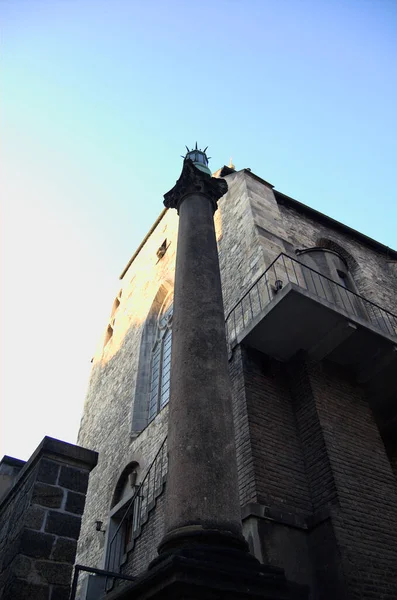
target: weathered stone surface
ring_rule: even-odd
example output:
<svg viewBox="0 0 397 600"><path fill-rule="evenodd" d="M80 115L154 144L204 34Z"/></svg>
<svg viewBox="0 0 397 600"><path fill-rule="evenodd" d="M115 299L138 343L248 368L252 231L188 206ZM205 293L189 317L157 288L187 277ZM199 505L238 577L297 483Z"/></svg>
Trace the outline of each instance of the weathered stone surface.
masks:
<svg viewBox="0 0 397 600"><path fill-rule="evenodd" d="M26 556L21 555L17 555L12 565L13 573L15 577L20 578L27 578L32 567L32 560Z"/></svg>
<svg viewBox="0 0 397 600"><path fill-rule="evenodd" d="M48 515L45 528L46 532L55 534L61 536L76 539L78 538L80 529L81 521L80 517L54 511L50 511Z"/></svg>
<svg viewBox="0 0 397 600"><path fill-rule="evenodd" d="M61 506L64 495L64 490L59 487L43 483L36 483L33 490L32 501L35 504L46 507L53 508L58 508Z"/></svg>
<svg viewBox="0 0 397 600"><path fill-rule="evenodd" d="M46 513L46 511L44 508L37 506L30 506L26 513L25 526L30 529L40 530L43 524Z"/></svg>
<svg viewBox="0 0 397 600"><path fill-rule="evenodd" d="M210 202L213 212L217 209L217 202L227 191L227 184L224 179L214 178L207 174L196 168L191 160L185 159L183 165L182 172L175 186L168 192L164 196L164 203L167 208L174 208L179 212L181 204L191 193L200 194Z"/></svg>
<svg viewBox="0 0 397 600"><path fill-rule="evenodd" d="M36 572L42 581L50 584L65 585L69 585L70 583L72 571L72 565L64 563L56 563L52 561L35 561L35 568Z"/></svg>
<svg viewBox="0 0 397 600"><path fill-rule="evenodd" d="M85 495L74 492L68 491L67 493L67 497L65 506L65 510L79 515L83 514L85 502Z"/></svg>
<svg viewBox="0 0 397 600"><path fill-rule="evenodd" d="M143 417L142 433L131 438L134 407L133 403L139 359L139 348L146 317L160 288L166 280L173 287L178 217L175 211L166 211L157 228L135 259L120 285L123 292L117 314L117 325L111 339L104 348L102 339L94 359L94 366L78 442L87 447L101 449L99 460L101 476L97 478L96 469L91 474L80 539L78 561L83 564L100 565L103 553L104 535L95 531L95 520L102 520L106 527L109 509L116 484L125 466L132 461L139 462L138 480L150 465L167 432L167 422L168 406L147 426L147 405ZM139 564L140 569L154 557L148 541ZM160 261L156 255L156 251L166 238L168 249ZM143 272L151 273L149 280L142 286L138 275ZM117 401L111 400L117 396Z"/></svg>
<svg viewBox="0 0 397 600"><path fill-rule="evenodd" d="M52 600L69 600L69 596L70 592L69 586L55 586L52 588L51 599Z"/></svg>
<svg viewBox="0 0 397 600"><path fill-rule="evenodd" d="M78 486L83 481L87 482L87 474L97 461L96 453L46 436L26 464L22 464L19 476L0 502L0 597L4 600L19 600L25 598L50 600L55 583L59 584L59 596L65 595L69 589L71 569L74 562L76 543L75 539L65 539L57 537L63 531L66 536L77 537L81 518L64 512L67 490L57 485L58 477L61 468L70 466L73 473L76 469L84 474L78 480ZM81 500L84 496L85 488L83 494L72 492L72 497L76 510L81 510ZM41 531L45 524L55 533Z"/></svg>
<svg viewBox="0 0 397 600"><path fill-rule="evenodd" d="M11 584L8 589L5 590L4 597L8 600L50 600L50 598L48 586L35 584L27 582L24 580L14 580Z"/></svg>
<svg viewBox="0 0 397 600"><path fill-rule="evenodd" d="M26 529L23 533L21 540L20 549L21 553L31 557L42 558L49 558L54 543L55 537L49 533L39 532Z"/></svg>
<svg viewBox="0 0 397 600"><path fill-rule="evenodd" d="M187 194L179 208L180 219L175 281L173 340L171 367L171 397L168 439L169 466L167 496L167 531L171 532L182 527L193 527L211 529L230 535L241 536L241 525L237 478L230 384L228 371L223 304L217 247L213 217L212 199L188 189ZM218 189L218 198L227 188L226 184ZM179 181L171 194L178 196Z"/></svg>
<svg viewBox="0 0 397 600"><path fill-rule="evenodd" d="M61 469L58 482L60 486L67 488L67 489L82 493L84 493L87 488L89 475L88 471L83 471L79 469L72 467L66 466L62 466Z"/></svg>
<svg viewBox="0 0 397 600"><path fill-rule="evenodd" d="M60 467L59 463L54 463L56 462L44 459L40 461L39 469L37 476L37 481L41 482L55 485L57 482L58 475Z"/></svg>
<svg viewBox="0 0 397 600"><path fill-rule="evenodd" d="M75 558L77 543L77 541L71 539L59 537L56 540L54 548L51 557L56 561L63 562L67 562L73 564Z"/></svg>

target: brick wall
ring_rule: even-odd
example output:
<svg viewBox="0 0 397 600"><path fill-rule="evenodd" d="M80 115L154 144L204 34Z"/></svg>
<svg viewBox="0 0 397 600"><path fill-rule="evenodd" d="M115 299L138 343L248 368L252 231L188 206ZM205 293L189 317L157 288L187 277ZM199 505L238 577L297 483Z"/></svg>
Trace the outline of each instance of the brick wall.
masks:
<svg viewBox="0 0 397 600"><path fill-rule="evenodd" d="M166 495L166 485L165 489L157 499L155 507L151 512L148 520L143 526L140 535L137 539L133 550L130 555L127 563L122 568L122 573L135 576L142 573L146 570L151 561L158 557L157 548L164 534L165 501Z"/></svg>
<svg viewBox="0 0 397 600"><path fill-rule="evenodd" d="M284 569L287 577L292 581L314 587L312 567L307 536L307 519L312 513L312 502L306 475L303 453L285 375L280 364L262 354L239 345L234 350L229 363L233 389L234 418L236 435L237 457L244 534L249 543L251 552L261 561Z"/></svg>
<svg viewBox="0 0 397 600"><path fill-rule="evenodd" d="M92 567L104 568L106 555L105 540L103 534L95 530L95 520L102 520L106 530L109 526L109 513L112 497L119 478L127 464L134 461L139 465L138 472L137 485L142 481L166 434L166 428L168 413L167 405L161 412L136 439L130 440L130 444L124 450L124 456L121 451L123 447L118 449L120 460L117 464L112 458L112 446L103 445L103 452L99 451L98 470L99 476L95 476L95 470L90 480L87 495L87 503L84 513L78 547L77 559L79 563ZM149 521L154 514L151 513Z"/></svg>
<svg viewBox="0 0 397 600"><path fill-rule="evenodd" d="M69 596L71 575L75 557L89 474L98 459L96 453L46 437L21 471L13 486L3 498L0 505L0 599L5 600L25 599L44 600L67 600Z"/></svg>
<svg viewBox="0 0 397 600"><path fill-rule="evenodd" d="M295 418L290 401L289 392L280 363L269 359L259 352L246 349L244 355L244 375L249 425L257 489L257 497L259 502L288 511L294 511L306 514L312 510L312 503L306 478L301 442L297 433Z"/></svg>
<svg viewBox="0 0 397 600"><path fill-rule="evenodd" d="M238 476L240 501L241 506L245 506L248 502L257 502L257 490L250 432L244 377L243 357L242 355L243 351L241 346L237 346L234 350L229 363L229 370L232 387L233 415L234 423Z"/></svg>
<svg viewBox="0 0 397 600"><path fill-rule="evenodd" d="M237 346L229 362L233 389L234 413L243 521L245 534L255 555L267 563L284 568L288 579L310 585L311 598L326 600L337 598L383 598L391 600L397 597L396 565L397 561L397 482L392 468L395 464L394 453L389 449L388 455L377 427L364 389L358 385L349 371L327 361L315 364L308 362L303 354L284 366L255 351Z"/></svg>
<svg viewBox="0 0 397 600"><path fill-rule="evenodd" d="M350 372L331 363L313 364L301 360L300 372L295 364L290 386L296 400L299 428L306 440L305 447L309 448L312 439L314 456L318 450L319 464L316 468L309 452L306 452L307 473L316 507L328 506L332 527L328 525L329 539L325 540L328 556L341 556L338 568L339 578L345 581L345 592L349 598L382 598L391 600L397 597L396 565L397 561L397 483L382 440L369 406L364 390L357 385ZM312 538L313 555L321 581L322 597L329 598L324 590L335 581L331 570L327 571L320 564L314 532ZM333 547L330 553L331 530L332 528ZM317 535L317 541L324 545L324 541Z"/></svg>

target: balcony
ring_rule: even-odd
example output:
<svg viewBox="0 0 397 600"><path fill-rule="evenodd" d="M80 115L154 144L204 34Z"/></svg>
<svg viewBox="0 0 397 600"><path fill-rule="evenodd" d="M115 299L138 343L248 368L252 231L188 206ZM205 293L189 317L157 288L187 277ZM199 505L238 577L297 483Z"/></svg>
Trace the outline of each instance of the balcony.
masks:
<svg viewBox="0 0 397 600"><path fill-rule="evenodd" d="M397 391L395 374L397 366L397 317L384 309L286 254L282 252L250 288L226 318L227 337L231 348L241 342L281 361L288 361L298 350L305 350L312 360L327 358L339 364L350 366L356 374L358 381L362 383L376 379L384 386L386 377L388 392Z"/></svg>

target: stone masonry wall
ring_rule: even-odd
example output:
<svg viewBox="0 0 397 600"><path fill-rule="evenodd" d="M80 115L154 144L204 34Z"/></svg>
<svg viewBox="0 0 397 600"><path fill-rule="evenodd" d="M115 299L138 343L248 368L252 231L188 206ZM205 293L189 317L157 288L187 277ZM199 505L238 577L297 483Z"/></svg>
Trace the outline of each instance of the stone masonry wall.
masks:
<svg viewBox="0 0 397 600"><path fill-rule="evenodd" d="M167 211L134 260L120 283L121 295L114 322L113 335L105 346L105 332L96 352L78 439L80 444L99 452L98 466L90 479L87 501L78 549L78 563L95 567L104 567L107 538L95 530L95 520L102 520L106 527L112 495L121 472L128 463L135 461L140 465L137 483L141 480L166 434L168 410L164 409L138 436L131 430L131 416L133 411L139 358L139 350L144 324L157 291L165 281L173 283L174 277L178 220L177 211ZM244 174L236 173L226 177L229 184L229 191L220 201L214 217L219 250L225 309L232 306L264 268L263 253L252 225L252 215L247 196ZM155 252L167 238L167 250L163 258L158 259ZM137 560L143 570L148 565ZM250 271L246 269L247 260L251 264Z"/></svg>
<svg viewBox="0 0 397 600"><path fill-rule="evenodd" d="M0 599L5 600L68 600L72 573L88 481L89 473L96 463L97 457L96 453L50 438L44 438L43 442L23 468L14 485L3 498L0 504Z"/></svg>
<svg viewBox="0 0 397 600"><path fill-rule="evenodd" d="M139 463L137 485L142 480L166 434L167 428L167 406L137 437L137 432L133 430L132 423L141 338L146 319L160 286L166 281L172 289L174 277L178 220L176 211L167 211L125 274L119 285L121 290L120 303L114 316L113 335L105 346L105 331L95 356L78 439L80 443L99 452L98 466L90 481L78 549L78 561L87 566L103 568L105 564L107 537L95 530L95 521L100 519L108 530L109 511L116 484L124 468L132 461ZM168 250L161 259L155 254L166 238Z"/></svg>
<svg viewBox="0 0 397 600"><path fill-rule="evenodd" d="M324 240L335 243L350 256L349 267L359 294L396 314L397 310L397 289L396 260L352 237L348 232L344 233L335 227L325 225L289 206L280 205L284 226L288 234L290 243L297 249L308 248L324 244Z"/></svg>
<svg viewBox="0 0 397 600"><path fill-rule="evenodd" d="M96 353L79 435L79 443L99 451L99 463L90 480L78 551L78 562L93 567L104 567L107 536L95 530L95 520L102 520L106 529L114 489L124 467L133 460L139 464L138 484L167 433L167 407L140 433L133 431L132 422L141 341L144 324L159 288L166 281L172 286L174 278L178 217L176 211L166 211L123 277L117 290L119 305L112 316L113 334L105 345L106 330ZM278 202L271 185L244 170L226 175L230 191L221 199L214 217L218 244L225 314L232 308L271 262L282 252L295 256L295 249L318 245L323 239L339 244L351 257L351 270L359 292L383 306L395 311L396 275L395 263L381 253L336 228L320 223L298 210ZM316 450L311 457L302 448L308 442L307 452L325 440L306 440L298 421L307 418L292 408L285 373L275 363L258 366L253 354L247 364L243 349L237 347L230 358L241 504L267 504L305 517L323 505L321 495L317 498L313 482L315 477L331 473L331 488L335 481L328 454L324 459L324 474L316 464ZM137 573L144 570L155 553L154 547L161 532L163 492L125 567L126 571ZM335 533L329 518L316 525L309 543L307 522L300 521L293 543L307 553L310 545L320 550L320 531ZM280 564L281 548L288 547L291 528L275 528L267 534L269 539L284 539L284 543L262 549L262 556L274 557L275 564ZM321 545L321 553L330 557L330 572L339 573L338 545L335 541ZM156 255L156 251L167 238L167 251L160 260ZM152 548L148 546L150 527L155 527ZM307 582L313 576L306 570ZM320 572L324 561L315 567ZM313 549L314 561L320 562Z"/></svg>
<svg viewBox="0 0 397 600"><path fill-rule="evenodd" d="M225 177L230 189L219 202L219 208L215 215L215 220L217 235L225 315L229 312L251 285L263 271L266 265L265 255L256 229L254 225L254 219L249 197L247 183L247 176L243 170Z"/></svg>

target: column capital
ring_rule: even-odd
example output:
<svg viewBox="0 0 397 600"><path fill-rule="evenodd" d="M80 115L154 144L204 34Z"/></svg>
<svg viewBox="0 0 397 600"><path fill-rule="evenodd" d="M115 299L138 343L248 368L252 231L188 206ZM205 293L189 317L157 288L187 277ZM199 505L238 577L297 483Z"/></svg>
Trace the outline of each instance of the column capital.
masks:
<svg viewBox="0 0 397 600"><path fill-rule="evenodd" d="M179 214L179 208L183 200L190 194L201 194L207 197L211 202L214 213L217 208L217 201L227 192L228 188L227 182L223 179L212 177L199 169L194 165L193 161L189 159L184 159L182 172L174 187L164 195L164 205L168 208L176 208Z"/></svg>

